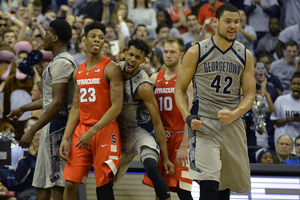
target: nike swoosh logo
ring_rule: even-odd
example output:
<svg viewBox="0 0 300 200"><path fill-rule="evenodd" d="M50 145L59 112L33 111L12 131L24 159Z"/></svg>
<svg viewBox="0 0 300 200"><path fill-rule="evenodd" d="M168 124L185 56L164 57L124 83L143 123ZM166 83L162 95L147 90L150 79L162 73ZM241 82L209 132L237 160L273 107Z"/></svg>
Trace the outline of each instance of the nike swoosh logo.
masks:
<svg viewBox="0 0 300 200"><path fill-rule="evenodd" d="M101 147L104 147L108 145L109 144L103 144L105 145L101 145Z"/></svg>
<svg viewBox="0 0 300 200"><path fill-rule="evenodd" d="M161 79L156 82L158 82L162 81L162 79Z"/></svg>
<svg viewBox="0 0 300 200"><path fill-rule="evenodd" d="M83 72L84 71L80 71L78 72L79 74Z"/></svg>

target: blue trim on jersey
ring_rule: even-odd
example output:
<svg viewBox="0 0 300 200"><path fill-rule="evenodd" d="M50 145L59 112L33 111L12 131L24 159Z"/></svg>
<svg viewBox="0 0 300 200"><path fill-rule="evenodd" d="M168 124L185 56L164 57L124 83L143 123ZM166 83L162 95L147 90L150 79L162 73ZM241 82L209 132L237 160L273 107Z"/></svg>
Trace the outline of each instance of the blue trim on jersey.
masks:
<svg viewBox="0 0 300 200"><path fill-rule="evenodd" d="M231 45L227 50L223 51L220 49L219 48L214 42L213 37L211 37L211 39L213 43L213 44L223 55L232 48L233 44L235 43L233 41Z"/></svg>
<svg viewBox="0 0 300 200"><path fill-rule="evenodd" d="M198 168L196 166L195 154L196 150L196 131L191 129L190 127L188 131L189 141L189 155L190 169L196 171L200 173L202 173L202 171Z"/></svg>
<svg viewBox="0 0 300 200"><path fill-rule="evenodd" d="M197 63L195 71L197 71L198 66L200 62L201 53L200 42L196 43L198 44L199 54Z"/></svg>
<svg viewBox="0 0 300 200"><path fill-rule="evenodd" d="M247 59L246 61L247 57L246 52L246 47L244 47L244 49L245 53L244 51L245 59L245 63L244 70L246 67L246 63Z"/></svg>
<svg viewBox="0 0 300 200"><path fill-rule="evenodd" d="M199 107L199 99L197 99L193 101L192 104L193 104L190 112L191 112L192 115L198 115Z"/></svg>
<svg viewBox="0 0 300 200"><path fill-rule="evenodd" d="M240 61L243 63L244 67L245 70L245 65L246 63L244 59L232 48L232 50Z"/></svg>
<svg viewBox="0 0 300 200"><path fill-rule="evenodd" d="M200 63L212 52L215 48L215 46L212 46L210 50L203 56L199 59L199 63Z"/></svg>

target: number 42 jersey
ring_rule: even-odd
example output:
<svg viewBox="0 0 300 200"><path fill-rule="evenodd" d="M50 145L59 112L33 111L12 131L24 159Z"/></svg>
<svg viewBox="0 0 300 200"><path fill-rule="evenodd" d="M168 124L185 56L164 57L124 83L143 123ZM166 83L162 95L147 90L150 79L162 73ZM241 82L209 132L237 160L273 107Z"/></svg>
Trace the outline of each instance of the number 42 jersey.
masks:
<svg viewBox="0 0 300 200"><path fill-rule="evenodd" d="M176 80L177 80L177 75L175 75L172 79L168 80L167 81L164 77L165 70L163 70L158 73L157 78L155 84L156 87L154 93L155 93L155 97L159 108L161 119L165 130L176 131L183 131L185 124L185 123L179 110L176 105L174 96Z"/></svg>
<svg viewBox="0 0 300 200"><path fill-rule="evenodd" d="M199 51L199 55L198 62L194 76L192 79L193 83L194 95L193 105L191 113L197 115L199 115L210 118L217 119L217 113L222 109L234 110L238 105L240 101L240 96L241 80L242 74L246 66L246 48L240 43L235 40L228 49L224 51L220 50L215 44L212 37L198 43Z"/></svg>

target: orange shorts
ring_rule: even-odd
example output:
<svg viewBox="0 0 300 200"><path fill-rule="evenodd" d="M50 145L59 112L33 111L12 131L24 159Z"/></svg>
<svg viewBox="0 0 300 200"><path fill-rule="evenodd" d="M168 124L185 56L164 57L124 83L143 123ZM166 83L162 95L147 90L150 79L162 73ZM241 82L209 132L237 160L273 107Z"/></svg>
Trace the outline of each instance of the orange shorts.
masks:
<svg viewBox="0 0 300 200"><path fill-rule="evenodd" d="M175 171L173 175L167 175L163 166L163 159L161 155L160 157L160 161L158 166L159 170L163 177L165 179L170 191L175 192L176 192L176 189L181 189L189 191L191 191L192 187L192 180L189 173L189 168L187 167L179 167L176 161L176 155L183 137L183 132L180 133L174 133L166 134L170 136L169 137L167 143L169 159L173 163L175 167ZM149 178L146 173L143 180L143 184L153 187L152 181Z"/></svg>
<svg viewBox="0 0 300 200"><path fill-rule="evenodd" d="M66 164L64 172L64 179L70 181L80 183L84 183L88 175L91 168L92 164L94 164L94 171L97 184L97 188L106 184L110 181L112 181L113 175L115 175L119 167L121 160L122 154L121 145L121 141L119 129L117 122L115 120L106 126L96 134L94 136L88 148L86 149L80 149L75 147L78 141L77 140L80 136L89 130L92 126L88 125L78 124L73 135L73 136L68 156L68 161Z"/></svg>

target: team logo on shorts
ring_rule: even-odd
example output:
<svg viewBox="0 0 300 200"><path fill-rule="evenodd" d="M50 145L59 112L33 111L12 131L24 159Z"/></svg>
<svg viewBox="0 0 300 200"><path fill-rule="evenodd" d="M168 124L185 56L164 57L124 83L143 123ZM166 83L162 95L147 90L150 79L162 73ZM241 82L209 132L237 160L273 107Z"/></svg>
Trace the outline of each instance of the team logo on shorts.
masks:
<svg viewBox="0 0 300 200"><path fill-rule="evenodd" d="M112 134L112 143L115 144L116 142L116 135L114 134Z"/></svg>

